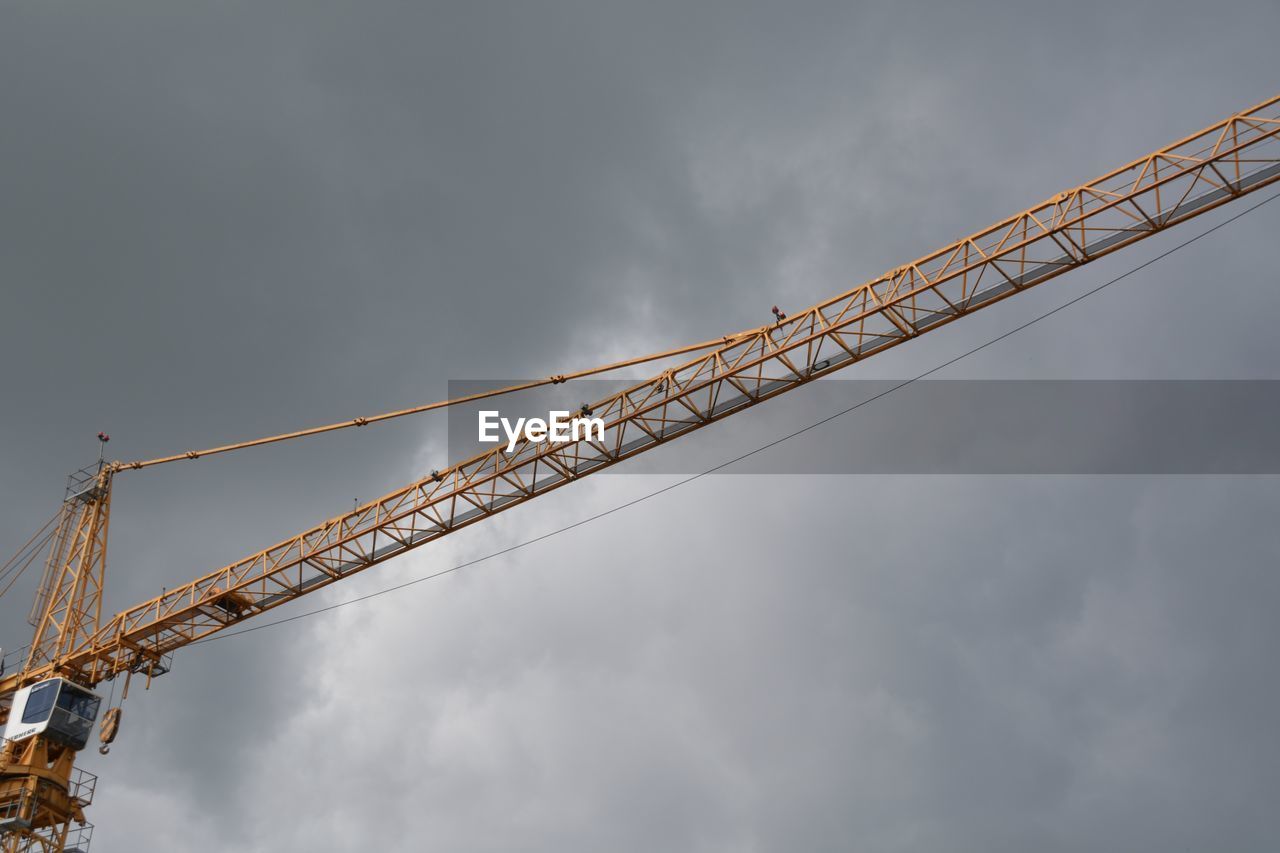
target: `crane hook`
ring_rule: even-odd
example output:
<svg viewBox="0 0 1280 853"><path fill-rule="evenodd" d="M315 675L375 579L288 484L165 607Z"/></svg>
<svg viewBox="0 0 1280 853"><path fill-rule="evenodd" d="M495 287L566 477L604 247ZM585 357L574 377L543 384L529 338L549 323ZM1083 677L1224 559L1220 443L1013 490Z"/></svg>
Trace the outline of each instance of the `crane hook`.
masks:
<svg viewBox="0 0 1280 853"><path fill-rule="evenodd" d="M123 710L117 706L107 710L102 720L100 731L100 738L101 744L99 748L100 754L105 755L109 754L111 744L118 733Z"/></svg>

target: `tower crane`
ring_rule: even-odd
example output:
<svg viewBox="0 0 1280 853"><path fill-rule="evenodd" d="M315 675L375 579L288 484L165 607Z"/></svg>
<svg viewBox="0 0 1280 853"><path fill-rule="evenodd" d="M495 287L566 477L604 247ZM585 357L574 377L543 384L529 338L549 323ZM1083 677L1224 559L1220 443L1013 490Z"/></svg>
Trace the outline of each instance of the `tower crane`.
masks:
<svg viewBox="0 0 1280 853"><path fill-rule="evenodd" d="M98 685L117 678L153 678L167 672L174 651L454 532L882 352L1280 180L1280 94L827 300L790 314L773 307L774 322L717 340L517 386L556 384L611 369L695 354L675 366L583 408L605 421L605 432L562 442L521 440L473 456L238 560L107 617L102 612L111 499L116 477L150 467L426 411L459 402L453 400L248 442L154 459L99 463L73 476L51 534L44 578L31 613L34 637L16 672L0 675L0 719L5 734L0 759L0 852L83 850L91 827L85 816L97 779L75 765L101 715L103 751L120 727L120 707L103 710Z"/></svg>

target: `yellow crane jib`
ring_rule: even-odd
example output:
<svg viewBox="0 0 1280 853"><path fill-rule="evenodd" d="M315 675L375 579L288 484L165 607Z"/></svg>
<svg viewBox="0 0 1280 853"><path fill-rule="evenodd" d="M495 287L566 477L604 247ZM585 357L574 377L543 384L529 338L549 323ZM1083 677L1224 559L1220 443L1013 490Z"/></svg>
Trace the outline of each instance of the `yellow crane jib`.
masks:
<svg viewBox="0 0 1280 853"><path fill-rule="evenodd" d="M1279 95L1241 112L811 307L788 313L774 305L772 323L722 338L469 397L205 450L134 462L100 463L74 477L49 544L44 578L31 613L35 632L25 663L18 671L0 675L0 722L5 726L0 759L0 853L63 849L82 838L96 779L74 767L75 754L85 747L102 702L96 685L121 675L160 675L177 649L466 527L907 341L1280 180L1280 99ZM113 476L123 472L387 420L524 388L555 384L621 367L690 355L684 362L579 410L604 420L605 432L554 445L522 438L465 460L104 619L101 610ZM104 753L120 729L119 707L108 710L100 738Z"/></svg>

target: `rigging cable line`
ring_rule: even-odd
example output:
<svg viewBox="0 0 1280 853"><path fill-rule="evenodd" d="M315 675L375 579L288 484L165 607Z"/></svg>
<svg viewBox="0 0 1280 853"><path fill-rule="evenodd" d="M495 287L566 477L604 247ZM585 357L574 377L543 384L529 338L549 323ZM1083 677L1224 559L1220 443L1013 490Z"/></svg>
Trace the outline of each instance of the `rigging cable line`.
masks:
<svg viewBox="0 0 1280 853"><path fill-rule="evenodd" d="M13 586L57 532L57 528L49 529L58 521L62 514L61 508L0 568L0 582L8 575L13 574L0 592L0 597L4 596Z"/></svg>
<svg viewBox="0 0 1280 853"><path fill-rule="evenodd" d="M177 461L188 460L355 427L359 427L407 416L564 382L727 345L752 333L752 330L723 336L717 339L684 346L563 374L556 374L539 379L372 416L359 417L322 426L201 450L192 450L164 457L127 462L115 461L109 465L114 472L137 470ZM100 432L99 439L105 443L106 438Z"/></svg>
<svg viewBox="0 0 1280 853"><path fill-rule="evenodd" d="M1002 341L1092 296L1237 221L1280 197L1280 193L1276 193L1213 226L1110 279L966 351L857 403L755 448L670 484L572 523L450 567L360 596L283 618L234 631L219 633L194 641L189 645L200 645L220 639L238 636L304 619L355 604L469 568L599 520L701 479L811 431L930 376Z"/></svg>

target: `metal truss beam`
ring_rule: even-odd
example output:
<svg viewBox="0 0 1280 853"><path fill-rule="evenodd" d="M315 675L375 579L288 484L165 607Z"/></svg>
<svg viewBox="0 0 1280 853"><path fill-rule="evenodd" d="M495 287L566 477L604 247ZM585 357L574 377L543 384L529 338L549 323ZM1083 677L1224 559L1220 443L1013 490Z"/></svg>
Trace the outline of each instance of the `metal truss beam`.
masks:
<svg viewBox="0 0 1280 853"><path fill-rule="evenodd" d="M92 683L121 672L144 670L169 652L484 519L930 331L1280 180L1280 95L852 289L592 404L593 413L606 421L605 440L558 444L521 442L510 454L499 448L474 457L120 613L69 649L62 661ZM0 681L0 694L47 676L51 664Z"/></svg>

